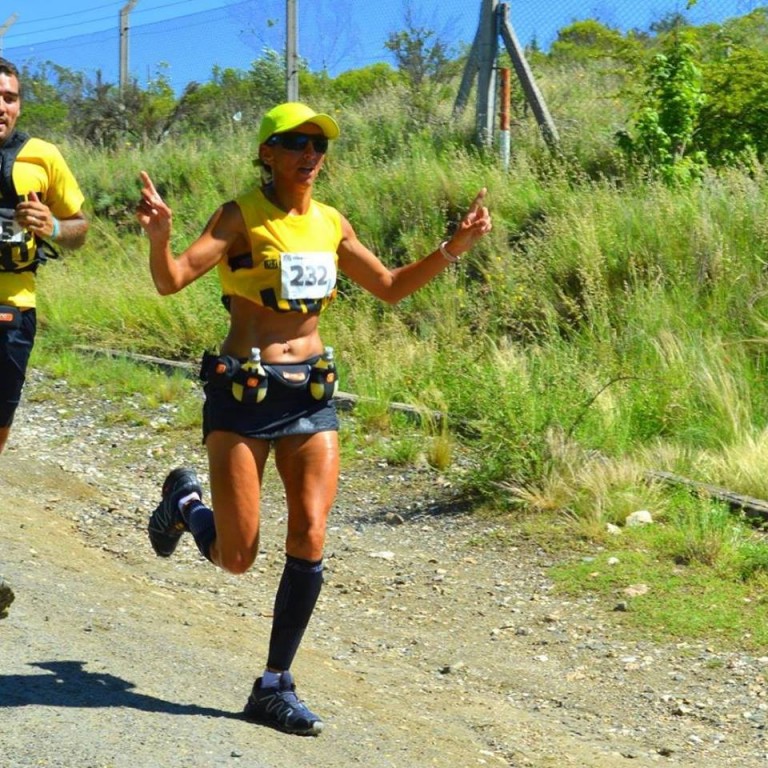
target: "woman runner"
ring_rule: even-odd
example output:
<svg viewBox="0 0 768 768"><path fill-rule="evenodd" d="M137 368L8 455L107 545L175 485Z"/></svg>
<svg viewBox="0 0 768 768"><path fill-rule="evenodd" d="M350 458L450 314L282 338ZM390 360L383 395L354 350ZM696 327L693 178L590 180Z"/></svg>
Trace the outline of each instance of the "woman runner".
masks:
<svg viewBox="0 0 768 768"><path fill-rule="evenodd" d="M323 721L297 697L291 666L321 590L326 521L336 494L339 471L338 422L334 404L335 374L319 332L320 315L335 299L337 270L378 298L393 305L434 279L492 229L482 189L452 235L430 254L405 266L389 269L359 241L349 221L336 210L313 199L313 186L322 168L330 140L338 138L339 128L333 117L317 113L302 103L282 103L267 112L260 124L258 157L263 170L262 184L216 209L199 237L176 257L170 247L172 214L147 173L141 172L142 190L136 217L150 240L150 272L160 295L175 294L216 266L231 321L219 355L204 354L201 375L204 382L203 435L209 461L211 504L206 506L197 476L191 468L175 468L163 483L161 500L147 525L151 543L158 556L170 557L184 531L190 531L201 553L214 564L236 575L248 571L259 551L260 493L265 464L271 449L285 490L288 512L284 570L276 594L268 654L264 670L255 681L244 709L245 718L295 734L318 735Z"/></svg>

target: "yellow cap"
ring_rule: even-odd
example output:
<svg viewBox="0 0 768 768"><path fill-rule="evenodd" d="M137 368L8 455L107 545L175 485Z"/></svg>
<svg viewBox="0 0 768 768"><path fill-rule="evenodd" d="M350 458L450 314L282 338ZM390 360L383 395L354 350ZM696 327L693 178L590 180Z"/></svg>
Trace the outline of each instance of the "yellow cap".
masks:
<svg viewBox="0 0 768 768"><path fill-rule="evenodd" d="M340 135L339 127L335 120L329 115L316 112L304 104L296 102L287 102L274 107L263 116L260 127L258 137L259 144L264 142L275 133L281 133L289 131L304 123L309 122L317 125L328 139L335 139Z"/></svg>

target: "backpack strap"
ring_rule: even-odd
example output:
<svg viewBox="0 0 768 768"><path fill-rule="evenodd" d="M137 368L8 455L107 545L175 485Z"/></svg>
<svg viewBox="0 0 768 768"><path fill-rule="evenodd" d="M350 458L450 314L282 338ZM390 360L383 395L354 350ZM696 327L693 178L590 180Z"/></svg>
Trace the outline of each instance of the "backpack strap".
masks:
<svg viewBox="0 0 768 768"><path fill-rule="evenodd" d="M13 211L21 200L21 196L17 192L13 178L13 166L21 150L30 138L28 134L15 130L8 139L0 148L0 207ZM0 248L0 271L36 271L39 264L44 262L50 258L58 258L60 255L57 249L49 242L38 236L34 236L34 257L29 260L29 244L25 243L18 246L20 252L13 258L13 250L5 247ZM24 266L20 267L17 260L21 254L22 263L29 262Z"/></svg>
<svg viewBox="0 0 768 768"><path fill-rule="evenodd" d="M8 207L15 208L20 200L13 181L12 172L14 163L20 151L29 139L29 135L18 131L14 131L7 141L0 148L0 197L3 201L7 201Z"/></svg>

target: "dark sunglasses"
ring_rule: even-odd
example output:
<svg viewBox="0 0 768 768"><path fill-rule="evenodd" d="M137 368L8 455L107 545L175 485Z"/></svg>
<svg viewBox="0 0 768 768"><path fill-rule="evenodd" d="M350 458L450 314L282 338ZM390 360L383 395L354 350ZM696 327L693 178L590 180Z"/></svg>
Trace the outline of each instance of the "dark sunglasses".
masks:
<svg viewBox="0 0 768 768"><path fill-rule="evenodd" d="M285 132L283 133L273 134L266 142L267 145L272 146L278 145L287 150L292 151L304 151L311 141L315 152L322 154L327 153L329 139L322 135L309 134L298 132Z"/></svg>

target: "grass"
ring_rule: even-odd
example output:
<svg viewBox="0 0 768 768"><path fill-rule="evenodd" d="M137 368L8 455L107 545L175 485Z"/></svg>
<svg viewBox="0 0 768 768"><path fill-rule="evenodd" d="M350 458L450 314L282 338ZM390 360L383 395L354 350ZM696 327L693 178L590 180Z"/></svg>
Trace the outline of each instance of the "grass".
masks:
<svg viewBox="0 0 768 768"><path fill-rule="evenodd" d="M615 462L586 452L560 434L549 434L551 460L548 479L538 487L504 489L521 503L525 513L510 514L508 527L497 525L501 519L494 511L494 541L475 541L476 546L517 547L521 533L549 551L556 565L549 571L559 591L573 595L593 593L607 614L631 631L660 640L703 640L713 646L757 651L768 639L768 628L763 620L768 582L768 548L762 535L723 506L679 492L665 494L661 487L641 481L642 464L629 461ZM200 392L188 376L166 373L129 360L50 350L42 335L35 362L48 373L51 386L40 389L38 397L61 398L62 412L71 406L54 383L64 378L72 389L97 390L103 398L122 407L110 410L109 422L157 430L199 433ZM358 406L353 419L343 419L342 448L345 471L351 472L362 457L373 457L398 467L428 464L450 476L455 437L444 427L429 422L430 438L426 441L418 419L383 408L382 402ZM640 507L652 510L654 524L639 528L626 527L626 518ZM622 532L618 535L609 533L609 524ZM613 610L622 602L627 610Z"/></svg>
<svg viewBox="0 0 768 768"><path fill-rule="evenodd" d="M152 426L157 429L200 428L200 391L195 381L180 373L171 375L121 357L108 358L68 349L61 350L41 333L35 347L33 364L45 371L50 386L41 386L36 396L48 400L60 399L62 408L67 409L71 405L55 386L57 381L64 380L74 389L97 391L102 399L120 403L120 409L110 411L111 423L121 423L127 426ZM149 415L162 406L165 410L166 420L153 420Z"/></svg>
<svg viewBox="0 0 768 768"><path fill-rule="evenodd" d="M703 641L720 648L741 648L761 653L768 639L768 624L764 621L768 575L765 541L760 543L754 530L734 520L730 513L704 503L691 507L682 527L654 524L641 530L628 531L607 541L599 550L556 566L550 572L558 590L568 594L592 593L597 596L604 611L613 613L615 619L635 631L658 640Z"/></svg>
<svg viewBox="0 0 768 768"><path fill-rule="evenodd" d="M567 562L572 549L596 558L592 564L570 563L557 572L563 588L599 591L611 600L643 574L651 589L617 619L672 632L708 633L740 643L748 625L732 616L737 607L754 619L765 583L766 541L745 528L734 538L729 517L700 501L688 507L668 489L646 482L649 470L664 470L768 499L766 433L768 418L765 265L768 261L768 189L763 168L708 174L699 184L675 189L621 178L608 141L619 113L591 108L563 130L564 154L557 163L524 125L508 170L491 155L466 141L470 120L452 123L447 102L427 130L405 129L395 92L385 93L338 116L346 130L330 154L316 196L340 208L365 242L391 267L430 252L455 224L480 187L486 186L495 229L462 263L396 307L385 306L342 279L340 300L322 317L324 342L335 347L343 390L363 397L342 437L345 460L374 455L395 465L426 465L446 475L476 509L527 524L541 543ZM237 133L215 142L204 137L105 155L72 145L73 164L86 191L93 224L87 247L40 271L39 311L41 330L34 363L78 386L97 388L124 405L113 418L140 425L159 404L167 410L157 429L199 428L199 391L191 380L154 373L120 360L82 359L76 345L117 348L196 364L203 349L216 349L227 328L214 274L169 298L156 295L148 273L146 243L133 219L140 169L148 170L173 208L176 251L196 235L216 206L256 181L251 137ZM638 509L651 509L657 522L650 530L627 532L625 518ZM416 420L391 411L390 402L405 402L422 415ZM561 72L558 93L565 100L574 73ZM701 596L718 610L695 611ZM609 524L626 532L620 537L609 536ZM620 569L607 566L609 556L619 557ZM589 118L589 132L574 127Z"/></svg>

